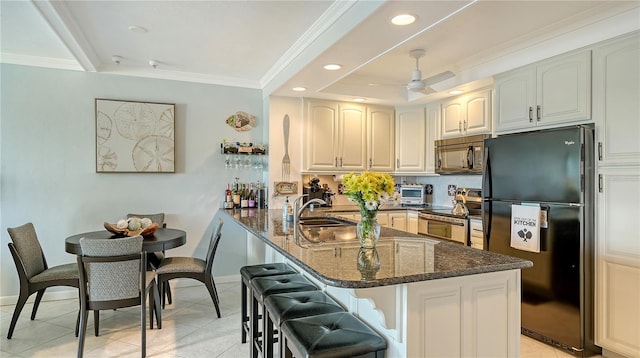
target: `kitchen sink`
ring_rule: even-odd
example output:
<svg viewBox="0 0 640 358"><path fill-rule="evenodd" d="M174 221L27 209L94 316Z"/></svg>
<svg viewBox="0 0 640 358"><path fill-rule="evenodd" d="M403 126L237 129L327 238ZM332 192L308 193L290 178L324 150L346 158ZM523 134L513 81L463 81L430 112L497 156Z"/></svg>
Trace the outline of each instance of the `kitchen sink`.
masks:
<svg viewBox="0 0 640 358"><path fill-rule="evenodd" d="M299 224L304 227L330 227L351 226L357 225L353 222L352 222L336 218L322 217L309 217L307 218L300 218Z"/></svg>

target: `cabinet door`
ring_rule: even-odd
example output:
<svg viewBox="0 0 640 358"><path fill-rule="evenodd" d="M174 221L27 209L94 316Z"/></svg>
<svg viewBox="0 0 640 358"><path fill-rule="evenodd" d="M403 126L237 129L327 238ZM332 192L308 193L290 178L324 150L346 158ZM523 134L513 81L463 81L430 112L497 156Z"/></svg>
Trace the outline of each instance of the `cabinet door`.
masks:
<svg viewBox="0 0 640 358"><path fill-rule="evenodd" d="M388 172L394 171L395 165L395 124L394 109L390 107L369 106L367 111L368 117L368 132L369 130L368 143L369 147L368 154L368 169L377 171Z"/></svg>
<svg viewBox="0 0 640 358"><path fill-rule="evenodd" d="M594 49L593 70L594 77L593 88L593 113L599 145L599 165L636 164L640 162L640 142L637 137L640 132L640 80L640 35L637 33Z"/></svg>
<svg viewBox="0 0 640 358"><path fill-rule="evenodd" d="M304 167L308 170L336 170L337 154L335 151L338 147L337 125L338 121L338 105L332 102L318 101L307 101L307 114L305 122L306 142L304 147L306 151L304 156L305 160Z"/></svg>
<svg viewBox="0 0 640 358"><path fill-rule="evenodd" d="M403 213L389 213L389 215L390 227L396 229L396 230L407 231L407 215L404 211Z"/></svg>
<svg viewBox="0 0 640 358"><path fill-rule="evenodd" d="M418 214L414 212L407 212L407 229L406 231L413 234L418 234Z"/></svg>
<svg viewBox="0 0 640 358"><path fill-rule="evenodd" d="M339 128L339 137L338 141L339 147L338 165L339 169L346 171L361 171L366 170L367 156L367 140L366 117L366 107L358 104L339 104L340 113Z"/></svg>
<svg viewBox="0 0 640 358"><path fill-rule="evenodd" d="M376 216L376 219L381 226L384 227L390 227L389 213L378 212Z"/></svg>
<svg viewBox="0 0 640 358"><path fill-rule="evenodd" d="M439 103L438 104L434 104L426 106L426 125L427 129L426 140L426 173L435 173L436 160L435 153L435 148L434 144L436 140L440 139L439 130L441 119L441 107Z"/></svg>
<svg viewBox="0 0 640 358"><path fill-rule="evenodd" d="M600 185L597 206L596 290L595 344L624 356L640 357L640 319L640 304L640 241L636 225L640 214L640 166L622 168L599 168Z"/></svg>
<svg viewBox="0 0 640 358"><path fill-rule="evenodd" d="M463 132L463 124L466 119L465 117L464 104L461 98L455 98L455 99L442 103L442 122L441 131L442 129L441 137L444 138L460 136Z"/></svg>
<svg viewBox="0 0 640 358"><path fill-rule="evenodd" d="M530 127L534 125L535 109L536 102L535 67L528 67L526 68L513 71L497 76L494 86L495 90L495 109L496 131L503 131L526 128Z"/></svg>
<svg viewBox="0 0 640 358"><path fill-rule="evenodd" d="M591 119L591 51L583 52L543 62L537 66L537 99L536 118L540 125L546 125L576 121L582 121Z"/></svg>
<svg viewBox="0 0 640 358"><path fill-rule="evenodd" d="M418 172L425 172L426 154L426 124L424 107L416 107L414 108L398 109L396 116L396 173L409 172L413 173Z"/></svg>
<svg viewBox="0 0 640 358"><path fill-rule="evenodd" d="M465 97L466 107L465 105L466 115L463 124L464 135L478 134L490 132L491 128L491 91L481 91L483 92L473 93Z"/></svg>

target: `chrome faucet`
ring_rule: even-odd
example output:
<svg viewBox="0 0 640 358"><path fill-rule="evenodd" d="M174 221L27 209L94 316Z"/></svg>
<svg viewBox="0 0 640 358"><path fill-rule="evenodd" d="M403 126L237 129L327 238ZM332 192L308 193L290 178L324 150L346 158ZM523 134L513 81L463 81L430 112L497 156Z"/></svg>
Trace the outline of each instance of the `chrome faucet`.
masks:
<svg viewBox="0 0 640 358"><path fill-rule="evenodd" d="M298 208L299 204L299 201L304 197L309 195L307 194L303 194L295 199L293 203L294 221L294 228L296 227L305 208L314 203L320 204L322 205L327 204L324 200L317 198L312 199L303 204L302 206Z"/></svg>

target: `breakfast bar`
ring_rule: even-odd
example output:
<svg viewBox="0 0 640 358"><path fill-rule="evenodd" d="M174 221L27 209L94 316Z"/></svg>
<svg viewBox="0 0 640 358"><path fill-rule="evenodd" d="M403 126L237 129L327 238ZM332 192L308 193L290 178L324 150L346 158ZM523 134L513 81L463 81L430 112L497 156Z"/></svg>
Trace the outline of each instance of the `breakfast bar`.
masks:
<svg viewBox="0 0 640 358"><path fill-rule="evenodd" d="M519 356L520 322L521 270L533 266L530 261L467 247L459 244L412 234L384 227L375 249L361 249L355 233L355 223L344 219L318 220L294 224L282 220L281 210L243 209L222 209L223 213L247 230L248 259L250 264L270 262L285 262L295 267L351 312L366 322L386 339L388 344L387 357L495 356Z"/></svg>

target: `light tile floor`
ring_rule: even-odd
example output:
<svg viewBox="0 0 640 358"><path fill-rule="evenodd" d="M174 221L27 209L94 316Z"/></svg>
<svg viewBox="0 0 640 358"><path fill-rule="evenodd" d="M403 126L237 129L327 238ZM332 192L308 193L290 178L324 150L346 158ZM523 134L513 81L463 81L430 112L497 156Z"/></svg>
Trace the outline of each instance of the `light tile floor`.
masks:
<svg viewBox="0 0 640 358"><path fill-rule="evenodd" d="M240 283L218 283L217 287L221 303L222 318L218 319L207 291L204 285L174 288L173 292L174 302L163 310L163 329L147 330L147 357L181 358L212 357L250 357L249 345L240 343L239 323L240 319ZM75 357L77 352L77 339L74 335L75 322L78 308L76 300L42 301L35 321L29 320L32 304L25 305L11 340L6 339L7 332L14 306L0 306L0 331L2 336L0 343L0 357L14 358L19 357ZM100 322L100 337L93 336L93 322L91 313L85 343L85 357L140 357L139 307L102 312ZM521 336L521 358L569 358L573 356L525 336Z"/></svg>

